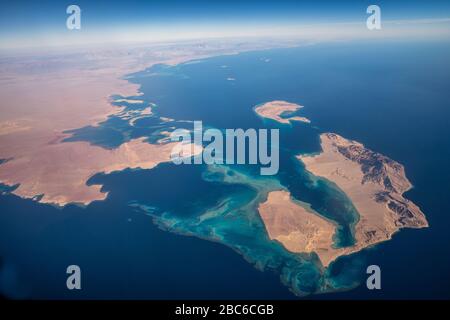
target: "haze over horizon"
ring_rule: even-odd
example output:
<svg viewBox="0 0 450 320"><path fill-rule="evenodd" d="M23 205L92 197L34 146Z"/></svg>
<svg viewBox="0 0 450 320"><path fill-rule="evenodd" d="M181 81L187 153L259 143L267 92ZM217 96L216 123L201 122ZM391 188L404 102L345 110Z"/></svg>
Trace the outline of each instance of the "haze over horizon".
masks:
<svg viewBox="0 0 450 320"><path fill-rule="evenodd" d="M412 37L419 39L446 38L450 35L450 3L443 1L432 1L436 4L432 6L422 1L360 1L350 0L337 3L332 1L284 1L280 2L271 0L261 1L208 1L198 0L186 2L177 0L161 1L133 1L122 3L115 1L79 1L75 2L45 1L38 4L30 1L19 1L2 5L0 20L0 49L46 47L108 43L139 42L155 42L207 38L238 37L283 36L309 40L350 39L369 37L366 22L368 15L366 10L369 5L376 4L380 6L383 26L382 30L370 34L370 37ZM66 25L67 14L65 9L71 4L77 4L81 9L81 30L67 30Z"/></svg>

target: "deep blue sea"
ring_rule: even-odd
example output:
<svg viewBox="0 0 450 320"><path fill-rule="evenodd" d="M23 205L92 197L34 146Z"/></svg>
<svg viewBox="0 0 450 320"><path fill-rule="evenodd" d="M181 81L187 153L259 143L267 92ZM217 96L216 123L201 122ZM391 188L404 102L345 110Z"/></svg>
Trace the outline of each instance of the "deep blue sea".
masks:
<svg viewBox="0 0 450 320"><path fill-rule="evenodd" d="M311 119L311 124L298 123L281 127L280 173L267 181L257 177L251 167L212 170L205 165L177 166L171 163L162 164L151 170L127 170L107 175L97 174L88 183L101 183L109 195L105 201L95 202L84 209L70 204L62 210L4 193L0 198L0 291L13 298L121 298L184 299L207 298L299 299L288 289L296 286L313 290L318 276L314 268L296 266L300 258L291 256L279 245L268 240L257 215L252 213L252 199L277 183L290 190L297 199L310 203L315 210L340 224L339 237L342 245L350 244L353 213L343 194L322 183L313 187L302 166L291 157L296 154L320 151L318 136L319 132L333 132L354 140L403 164L407 175L415 187L405 195L420 207L429 220L430 229L402 229L392 240L337 261L329 272L337 287L360 281L360 286L348 291L307 296L306 299L450 298L450 206L448 202L450 174L450 44L429 42L342 42L244 53L210 58L172 66L158 65L128 77L129 81L140 84L145 102L156 104L155 113L178 121L162 124L153 118L142 118L132 128L123 118L112 116L98 127L87 127L73 130L72 141L83 140L109 148L143 135L153 142L159 138L158 132L170 125L189 128L192 124L180 120L202 120L205 125L217 128L280 128L279 124L261 120L253 111L254 106L270 100L284 100L306 106L298 113ZM370 292L365 286L365 266L379 264L382 274L382 290ZM66 290L66 266L78 264L82 271L82 291ZM206 211L218 216L208 224L198 224L195 218ZM235 183L223 183L229 178Z"/></svg>

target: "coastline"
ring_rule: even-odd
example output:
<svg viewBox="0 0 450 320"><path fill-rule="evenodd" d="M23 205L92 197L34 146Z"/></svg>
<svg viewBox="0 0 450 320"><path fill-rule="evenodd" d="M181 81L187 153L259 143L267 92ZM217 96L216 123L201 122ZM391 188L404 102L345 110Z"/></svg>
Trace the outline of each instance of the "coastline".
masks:
<svg viewBox="0 0 450 320"><path fill-rule="evenodd" d="M266 102L258 105L254 107L254 110L260 117L273 120L283 124L291 124L292 121L297 121L307 123L311 122L308 118L299 116L282 117L285 113L293 113L298 111L304 107L300 105L281 100L273 100L275 101Z"/></svg>
<svg viewBox="0 0 450 320"><path fill-rule="evenodd" d="M321 137L322 152L314 156L300 155L296 157L304 163L306 170L317 176L324 178L336 184L349 198L358 211L360 218L355 227L355 233L356 245L349 247L343 248L339 255L354 253L368 247L391 239L393 235L402 228L421 228L428 227L428 223L423 212L412 202L402 197L403 193L409 190L412 186L406 176L402 165L380 154L367 149L360 143L352 141L331 133L323 133Z"/></svg>
<svg viewBox="0 0 450 320"><path fill-rule="evenodd" d="M171 66L216 56L237 54L241 52L289 45L287 44L251 43L237 50L232 45L219 42L207 47L201 48L188 44L181 46L168 52L164 46L151 49L143 47L129 50L120 49L113 53L96 50L81 52L78 61L73 61L70 55L55 56L45 64L30 73L25 73L20 61L8 64L0 78L0 94L8 103L2 107L2 118L0 122L0 159L10 159L8 165L0 163L0 182L8 186L20 185L12 193L24 198L36 198L41 202L63 205L73 202L87 204L95 200L101 200L106 197L100 193L100 186L86 186L88 179L96 173L103 172L105 168L98 166L95 162L104 162L105 154L103 149L81 141L63 141L72 138L72 134L67 132L87 126L97 126L109 117L121 114L125 109L120 103L136 104L145 102L141 99L140 85L128 81L127 77L131 74L142 71L159 64L165 64ZM57 160L76 161L84 158L89 159L83 172L77 171L76 163L71 167ZM136 166L132 160L128 163L117 163L117 167L123 169ZM143 167L153 167L155 159L161 159L157 155L148 157L149 164ZM81 198L72 186L79 185L85 193ZM47 67L61 63L64 67L49 71ZM29 56L29 63L35 63L40 57ZM59 173L51 176L38 174L43 171ZM143 116L152 116L152 111L143 111ZM148 150L163 149L149 145ZM56 160L51 161L47 158L51 153ZM73 154L69 160L64 154ZM79 176L83 176L84 181L80 182ZM138 119L132 119L130 126ZM19 172L27 172L26 177ZM119 97L115 102L113 96ZM27 95L20 94L27 91ZM84 171L90 172L87 176Z"/></svg>

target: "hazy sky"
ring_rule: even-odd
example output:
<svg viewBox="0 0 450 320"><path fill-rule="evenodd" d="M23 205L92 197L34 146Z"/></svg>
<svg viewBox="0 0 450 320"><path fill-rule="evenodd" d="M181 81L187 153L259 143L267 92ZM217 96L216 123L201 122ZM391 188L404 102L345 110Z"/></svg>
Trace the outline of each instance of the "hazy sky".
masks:
<svg viewBox="0 0 450 320"><path fill-rule="evenodd" d="M406 20L414 22L420 20L420 25L430 28L430 23L436 24L435 29L449 28L450 12L450 1L433 0L411 1L389 0L385 1L347 0L332 1L246 0L155 0L139 1L135 0L119 1L76 0L68 1L3 1L0 7L0 47L37 46L77 43L89 43L101 41L144 41L211 36L263 35L267 33L294 33L302 30L302 26L350 23L364 27L367 17L366 8L371 4L378 4L381 9L383 21ZM66 27L67 14L65 9L71 4L77 4L81 9L81 30L69 31ZM330 33L336 31L331 28Z"/></svg>

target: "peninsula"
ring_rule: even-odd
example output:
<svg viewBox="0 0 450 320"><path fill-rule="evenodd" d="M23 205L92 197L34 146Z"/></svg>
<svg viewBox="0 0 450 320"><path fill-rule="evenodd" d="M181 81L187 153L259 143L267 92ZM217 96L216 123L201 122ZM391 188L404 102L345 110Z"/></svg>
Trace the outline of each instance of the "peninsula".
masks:
<svg viewBox="0 0 450 320"><path fill-rule="evenodd" d="M67 141L71 136L67 131L88 126L97 126L111 116L117 116L130 121L128 125L133 126L139 118L154 116L151 105L142 110L133 111L125 110L128 105L138 106L146 102L138 85L129 81L129 75L159 64L175 65L192 60L225 54L230 54L274 46L260 41L236 48L234 43L212 42L207 46L190 43L175 46L171 44L118 48L87 48L57 50L51 53L39 52L18 57L0 57L0 94L2 101L0 108L0 184L8 186L13 194L25 198L32 198L44 203L50 203L62 206L72 202L84 204L107 197L98 185L86 185L89 178L98 173L131 168L151 168L164 161L170 161L171 144L150 144L140 139L128 141L112 151L83 141ZM171 121L167 117L161 121Z"/></svg>
<svg viewBox="0 0 450 320"><path fill-rule="evenodd" d="M13 194L26 198L32 198L40 196L39 201L45 203L49 203L61 206L71 203L76 203L86 205L95 200L102 200L106 198L107 194L101 191L101 185L87 185L86 182L97 173L109 173L129 168L151 169L160 163L171 161L172 150L177 143L151 144L144 142L145 138L139 138L120 145L118 148L110 150L84 142L54 143L46 147L46 152L36 154L31 152L14 161L7 161L1 165L0 176L0 181L7 185L18 185ZM201 147L192 144L180 150L186 155L195 155L201 152Z"/></svg>

